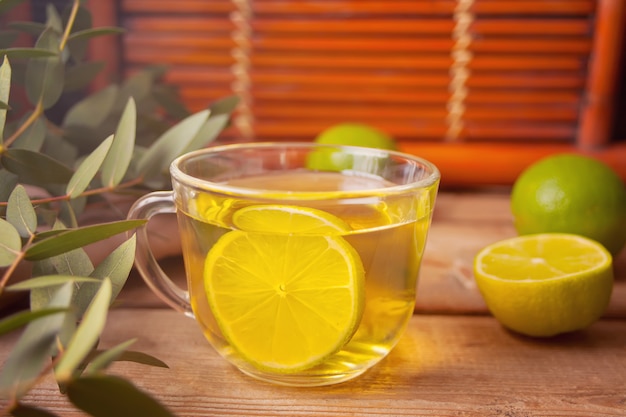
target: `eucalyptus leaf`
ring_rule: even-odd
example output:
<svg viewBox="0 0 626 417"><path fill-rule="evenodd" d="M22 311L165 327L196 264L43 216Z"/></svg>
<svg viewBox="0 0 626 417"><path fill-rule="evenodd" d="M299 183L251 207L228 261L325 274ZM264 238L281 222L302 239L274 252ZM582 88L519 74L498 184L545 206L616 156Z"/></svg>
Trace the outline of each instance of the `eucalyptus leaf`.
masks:
<svg viewBox="0 0 626 417"><path fill-rule="evenodd" d="M56 307L54 308L43 308L37 311L23 311L11 314L11 315L4 318L0 322L0 335L3 335L20 328L33 321L43 317L61 312L66 312L70 309L63 307Z"/></svg>
<svg viewBox="0 0 626 417"><path fill-rule="evenodd" d="M11 107L8 103L1 101L0 102L0 110L10 110L11 108Z"/></svg>
<svg viewBox="0 0 626 417"><path fill-rule="evenodd" d="M3 49L11 47L17 40L19 36L19 32L12 30L0 30L0 49Z"/></svg>
<svg viewBox="0 0 626 417"><path fill-rule="evenodd" d="M107 277L111 280L112 288L112 299L115 299L124 286L132 269L134 262L136 246L136 235L133 235L119 246L102 261L98 264L90 276L101 279Z"/></svg>
<svg viewBox="0 0 626 417"><path fill-rule="evenodd" d="M57 366L55 368L55 372L58 380L66 382L70 379L73 374L96 344L104 328L111 299L111 281L105 278L98 292L84 314L82 320L71 339Z"/></svg>
<svg viewBox="0 0 626 417"><path fill-rule="evenodd" d="M81 248L87 245L133 229L142 226L147 221L143 220L126 220L115 222L105 223L67 230L42 240L37 240L25 251L25 258L28 260L39 260L64 253L74 249Z"/></svg>
<svg viewBox="0 0 626 417"><path fill-rule="evenodd" d="M64 92L72 92L80 90L89 86L89 85L105 67L105 62L97 61L99 62L87 62L81 63L68 67L66 67L64 83ZM92 118L95 114L91 114Z"/></svg>
<svg viewBox="0 0 626 417"><path fill-rule="evenodd" d="M68 43L78 40L92 39L92 38L101 36L106 35L113 35L122 34L126 31L122 28L118 27L99 27L95 28L87 29L81 31L73 32L68 38Z"/></svg>
<svg viewBox="0 0 626 417"><path fill-rule="evenodd" d="M67 386L67 394L70 401L78 408L95 417L135 417L139 416L162 417L176 417L165 406L127 380L120 377L109 375L90 375L78 378L69 382Z"/></svg>
<svg viewBox="0 0 626 417"><path fill-rule="evenodd" d="M11 82L11 67L7 56L5 56L2 64L0 67L0 101L6 104L9 102L9 98ZM0 144L2 143L3 133L6 121L6 116L8 105L8 103L7 107L0 109Z"/></svg>
<svg viewBox="0 0 626 417"><path fill-rule="evenodd" d="M117 361L120 356L133 344L138 340L136 338L121 343L105 351L95 352L99 354L89 362L88 366L85 371L85 375L93 374L104 370L110 366L113 362Z"/></svg>
<svg viewBox="0 0 626 417"><path fill-rule="evenodd" d="M117 127L111 147L102 164L101 181L106 186L113 187L119 184L123 179L130 164L135 141L136 123L136 107L134 99L131 97L127 104Z"/></svg>
<svg viewBox="0 0 626 417"><path fill-rule="evenodd" d="M190 112L179 98L175 90L172 86L161 85L157 85L152 89L153 96L158 104L172 117L179 120L189 116Z"/></svg>
<svg viewBox="0 0 626 417"><path fill-rule="evenodd" d="M113 134L106 139L86 158L82 162L68 183L66 192L71 198L75 198L85 191L99 170L110 148L113 141Z"/></svg>
<svg viewBox="0 0 626 417"><path fill-rule="evenodd" d="M110 113L115 102L118 91L117 85L111 85L89 96L78 102L68 110L62 124L65 128L73 126L85 126L96 129L105 120Z"/></svg>
<svg viewBox="0 0 626 417"><path fill-rule="evenodd" d="M37 47L31 48L23 47L14 47L0 50L0 55L4 55L10 58L38 58L57 57L59 52Z"/></svg>
<svg viewBox="0 0 626 417"><path fill-rule="evenodd" d="M216 102L210 109L210 113L209 117L192 139L188 142L187 147L180 154L190 152L201 148L214 141L230 121L230 116L239 102L239 99L235 96Z"/></svg>
<svg viewBox="0 0 626 417"><path fill-rule="evenodd" d="M117 361L124 361L137 363L139 364L162 368L170 368L167 364L159 359L151 355L147 354L143 352L133 351L127 351L122 353L122 355L117 358Z"/></svg>
<svg viewBox="0 0 626 417"><path fill-rule="evenodd" d="M56 55L44 58L31 58L26 69L26 90L27 96L32 104L37 104L40 100L44 109L48 109L57 102L63 91L64 72L65 67L59 53L60 39L60 34L52 28L48 27L42 33L38 39L35 46L39 48L57 52Z"/></svg>
<svg viewBox="0 0 626 417"><path fill-rule="evenodd" d="M5 288L10 291L29 290L54 286L59 286L66 283L92 282L97 283L102 282L99 280L94 278L69 275L50 275L46 276L41 276L24 280Z"/></svg>
<svg viewBox="0 0 626 417"><path fill-rule="evenodd" d="M37 226L37 217L35 211L28 195L25 189L22 185L17 185L9 197L6 215L6 220L10 222L17 230L21 237L26 238L30 237L35 233Z"/></svg>
<svg viewBox="0 0 626 417"><path fill-rule="evenodd" d="M51 2L46 5L46 26L53 29L60 34L63 32L63 25L61 17L55 7Z"/></svg>
<svg viewBox="0 0 626 417"><path fill-rule="evenodd" d="M59 312L41 318L32 322L28 325L15 345L4 365L0 374L0 398L21 398L29 388L31 381L38 377L43 370L53 348L58 334L62 327L67 313ZM47 308L69 308L72 291L71 283L67 283L57 290Z"/></svg>
<svg viewBox="0 0 626 417"><path fill-rule="evenodd" d="M59 417L58 415L41 408L36 407L20 403L11 409L11 415L14 417Z"/></svg>
<svg viewBox="0 0 626 417"><path fill-rule="evenodd" d="M168 130L159 137L152 146L151 145L138 162L137 170L147 179L161 176L168 168L173 159L180 155L201 129L208 118L210 113L210 110L203 110L192 115L183 120Z"/></svg>
<svg viewBox="0 0 626 417"><path fill-rule="evenodd" d="M27 184L42 186L49 184L66 184L71 179L73 172L71 169L57 161L41 153L24 149L15 149L9 148L0 156L0 163L8 170L18 176L20 182Z"/></svg>
<svg viewBox="0 0 626 417"><path fill-rule="evenodd" d="M4 219L0 218L0 267L4 267L12 264L17 258L22 246L20 235L14 226Z"/></svg>
<svg viewBox="0 0 626 417"><path fill-rule="evenodd" d="M134 74L123 82L120 88L116 102L114 106L114 111L118 111L121 112L127 105L129 99L132 98L137 102L141 102L150 95L154 82L154 74L149 71L142 71Z"/></svg>
<svg viewBox="0 0 626 417"><path fill-rule="evenodd" d="M12 146L13 149L27 149L33 151L40 151L45 140L47 127L46 126L45 118L43 116L37 118L33 124L26 129L15 141ZM24 120L32 112L28 112L23 119Z"/></svg>
<svg viewBox="0 0 626 417"><path fill-rule="evenodd" d="M41 150L41 152L60 163L68 167L73 167L76 160L79 154L77 147L56 132L49 130L46 135L44 145ZM69 176L73 175L73 171ZM66 182L63 183L65 186Z"/></svg>
<svg viewBox="0 0 626 417"><path fill-rule="evenodd" d="M92 15L86 8L81 5L77 11L72 26L71 33L75 33L84 30L90 29L92 26ZM69 51L75 62L83 62L86 58L89 45L89 39L79 39L72 42L68 42L67 49ZM73 2L68 2L68 3L63 13L63 20L65 25L69 24L69 19L72 12Z"/></svg>
<svg viewBox="0 0 626 417"><path fill-rule="evenodd" d="M15 187L18 183L18 177L14 174L5 169L0 168L0 202L7 202L9 196ZM4 216L6 212L6 206L0 205L0 217Z"/></svg>
<svg viewBox="0 0 626 417"><path fill-rule="evenodd" d="M23 22L10 22L8 25L9 28L23 32L37 37L45 30L46 26L44 23L36 22L29 22L25 21Z"/></svg>

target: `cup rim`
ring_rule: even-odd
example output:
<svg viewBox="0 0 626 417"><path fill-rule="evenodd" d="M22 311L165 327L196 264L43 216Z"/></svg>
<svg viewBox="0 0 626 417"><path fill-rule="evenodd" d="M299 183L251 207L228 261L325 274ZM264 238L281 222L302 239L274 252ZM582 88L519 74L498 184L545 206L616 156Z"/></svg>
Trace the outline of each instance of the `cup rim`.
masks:
<svg viewBox="0 0 626 417"><path fill-rule="evenodd" d="M441 177L439 169L431 162L421 157L400 151L347 145L321 144L314 142L275 142L249 142L215 145L186 153L174 159L170 165L170 175L178 182L197 189L229 195L244 197L261 197L265 199L288 199L307 200L343 198L355 198L373 195L379 193L385 195L403 194L415 190L428 188L438 184ZM267 149L270 148L295 148L299 149L312 148L321 148L349 150L361 153L382 154L393 156L418 164L426 168L429 173L425 178L405 184L354 190L324 191L305 191L271 190L230 185L197 178L182 171L179 165L185 161L200 155L212 154L241 149Z"/></svg>

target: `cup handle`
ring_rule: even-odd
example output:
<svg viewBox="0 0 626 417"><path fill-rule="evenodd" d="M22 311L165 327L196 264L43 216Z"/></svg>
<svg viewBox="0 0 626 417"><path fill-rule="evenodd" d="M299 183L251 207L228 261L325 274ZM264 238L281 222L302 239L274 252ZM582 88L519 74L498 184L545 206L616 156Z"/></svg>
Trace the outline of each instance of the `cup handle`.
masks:
<svg viewBox="0 0 626 417"><path fill-rule="evenodd" d="M135 266L150 289L172 308L190 317L194 317L190 302L189 292L180 288L162 269L152 251L149 242L146 224L136 230L137 242L135 260ZM153 216L159 214L176 213L173 192L165 191L159 191L147 194L139 198L129 210L128 219L145 219L149 221Z"/></svg>

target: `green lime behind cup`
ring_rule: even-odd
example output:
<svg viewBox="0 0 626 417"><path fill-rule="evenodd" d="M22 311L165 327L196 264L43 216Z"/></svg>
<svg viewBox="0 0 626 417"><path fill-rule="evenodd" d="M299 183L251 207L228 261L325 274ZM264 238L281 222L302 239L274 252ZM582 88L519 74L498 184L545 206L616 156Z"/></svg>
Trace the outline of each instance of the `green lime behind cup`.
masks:
<svg viewBox="0 0 626 417"><path fill-rule="evenodd" d="M388 134L369 125L358 123L342 123L330 127L323 131L315 138L315 142L322 144L327 144L351 146L357 146L390 150L396 150L397 148L395 141ZM351 154L336 150L326 149L317 149L308 156L307 163L307 168L323 171L333 171L338 172L352 168L353 164L353 158Z"/></svg>

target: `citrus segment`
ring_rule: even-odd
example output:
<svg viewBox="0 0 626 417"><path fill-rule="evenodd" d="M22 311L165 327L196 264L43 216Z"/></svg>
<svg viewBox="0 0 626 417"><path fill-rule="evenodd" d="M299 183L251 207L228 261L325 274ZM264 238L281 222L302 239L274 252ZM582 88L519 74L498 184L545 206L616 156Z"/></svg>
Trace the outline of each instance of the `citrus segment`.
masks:
<svg viewBox="0 0 626 417"><path fill-rule="evenodd" d="M350 226L340 219L324 211L306 207L285 205L255 205L243 208L235 212L232 219L234 226L241 230L252 232L288 233L301 234L339 234L350 230Z"/></svg>
<svg viewBox="0 0 626 417"><path fill-rule="evenodd" d="M207 255L204 272L206 292L210 306L224 336L239 353L258 368L283 373L293 372L311 367L339 350L348 342L358 326L362 315L364 302L364 271L358 253L340 236L293 236L251 233L235 230L222 236Z"/></svg>
<svg viewBox="0 0 626 417"><path fill-rule="evenodd" d="M501 241L486 247L475 256L474 267L476 283L491 313L505 326L520 333L532 336L550 336L585 328L598 319L606 309L610 298L613 282L612 256L600 243L581 236L569 234L547 233L522 236Z"/></svg>

